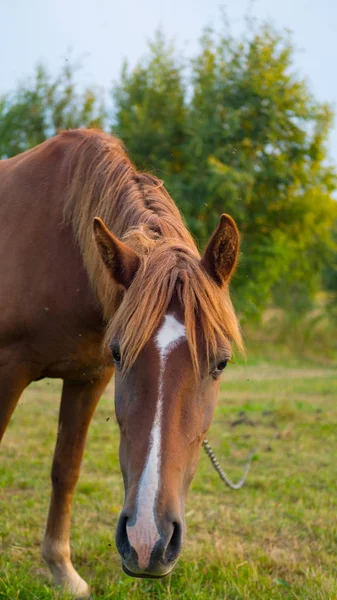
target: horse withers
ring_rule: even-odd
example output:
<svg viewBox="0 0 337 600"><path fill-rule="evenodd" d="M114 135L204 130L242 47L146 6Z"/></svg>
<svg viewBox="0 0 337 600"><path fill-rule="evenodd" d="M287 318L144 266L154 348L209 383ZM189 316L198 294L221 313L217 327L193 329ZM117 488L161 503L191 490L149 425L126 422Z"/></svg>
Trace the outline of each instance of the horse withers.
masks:
<svg viewBox="0 0 337 600"><path fill-rule="evenodd" d="M43 555L59 586L76 597L89 597L89 587L72 566L69 539L72 499L80 468L88 427L98 399L115 371L115 410L120 429L120 462L125 486L125 502L117 525L116 541L125 573L139 577L162 577L171 571L179 556L184 536L184 506L188 488L195 471L203 439L212 419L221 374L231 357L231 343L242 346L239 327L229 296L228 283L236 265L239 245L238 231L231 217L223 215L201 258L177 208L160 181L151 175L137 172L118 139L94 130L75 130L63 133L29 151L0 163L0 439L3 434L22 391L32 381L47 377L60 377L63 381L57 440L52 468L52 493L43 546Z"/></svg>

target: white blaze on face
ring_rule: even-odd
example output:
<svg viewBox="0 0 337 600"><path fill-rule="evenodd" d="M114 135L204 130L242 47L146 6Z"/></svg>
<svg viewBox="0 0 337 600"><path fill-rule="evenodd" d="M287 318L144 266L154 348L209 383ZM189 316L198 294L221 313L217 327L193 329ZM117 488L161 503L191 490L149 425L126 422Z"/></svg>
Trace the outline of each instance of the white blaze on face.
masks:
<svg viewBox="0 0 337 600"><path fill-rule="evenodd" d="M155 416L150 436L149 450L145 467L140 480L137 498L137 516L135 524L127 527L127 531L130 544L136 551L138 555L138 564L140 569L146 569L149 564L152 551L156 543L160 538L155 519L155 503L160 479L161 457L161 435L163 394L165 366L169 355L176 346L186 338L185 326L176 319L173 315L167 314L162 325L155 338L155 343L159 351L160 358L159 387L158 399Z"/></svg>

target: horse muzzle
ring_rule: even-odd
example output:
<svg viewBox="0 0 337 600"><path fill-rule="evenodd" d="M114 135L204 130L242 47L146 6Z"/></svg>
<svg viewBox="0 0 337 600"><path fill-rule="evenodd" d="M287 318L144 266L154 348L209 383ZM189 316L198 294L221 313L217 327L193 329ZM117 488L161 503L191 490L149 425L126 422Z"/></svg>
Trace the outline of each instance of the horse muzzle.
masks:
<svg viewBox="0 0 337 600"><path fill-rule="evenodd" d="M160 578L164 577L169 574L177 562L182 546L182 524L179 519L171 520L166 520L156 529L151 522L147 528L138 525L123 511L120 516L117 527L116 536L116 544L122 559L123 570L127 575L135 577Z"/></svg>

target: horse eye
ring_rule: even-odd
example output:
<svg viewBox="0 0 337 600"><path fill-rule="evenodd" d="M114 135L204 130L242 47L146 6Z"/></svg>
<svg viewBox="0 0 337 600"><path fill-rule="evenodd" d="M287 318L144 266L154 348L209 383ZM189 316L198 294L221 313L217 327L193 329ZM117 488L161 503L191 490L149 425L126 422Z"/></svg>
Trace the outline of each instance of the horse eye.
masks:
<svg viewBox="0 0 337 600"><path fill-rule="evenodd" d="M120 350L118 344L114 344L111 346L112 356L114 361L118 364L120 363L121 359Z"/></svg>
<svg viewBox="0 0 337 600"><path fill-rule="evenodd" d="M228 361L226 360L224 360L219 363L218 364L216 369L218 372L222 372L225 368L227 364Z"/></svg>

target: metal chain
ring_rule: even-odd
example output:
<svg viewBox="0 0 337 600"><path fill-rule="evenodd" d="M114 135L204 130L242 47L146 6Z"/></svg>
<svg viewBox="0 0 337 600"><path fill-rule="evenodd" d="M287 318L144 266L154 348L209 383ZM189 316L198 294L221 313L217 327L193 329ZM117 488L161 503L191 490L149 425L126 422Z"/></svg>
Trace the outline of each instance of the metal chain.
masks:
<svg viewBox="0 0 337 600"><path fill-rule="evenodd" d="M207 439L204 439L203 443L203 447L210 460L214 468L217 472L222 480L226 485L232 489L236 490L241 488L244 484L246 480L249 470L252 459L255 453L255 450L252 450L249 455L248 459L245 465L243 475L239 482L235 484L229 479L221 467Z"/></svg>

